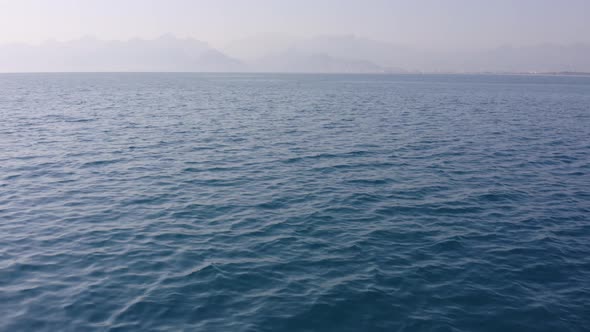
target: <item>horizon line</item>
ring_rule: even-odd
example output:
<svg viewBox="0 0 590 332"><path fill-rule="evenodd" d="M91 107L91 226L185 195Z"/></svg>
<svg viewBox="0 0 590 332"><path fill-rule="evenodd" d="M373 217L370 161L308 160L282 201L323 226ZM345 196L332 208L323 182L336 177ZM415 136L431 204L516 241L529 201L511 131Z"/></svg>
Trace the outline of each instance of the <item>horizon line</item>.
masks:
<svg viewBox="0 0 590 332"><path fill-rule="evenodd" d="M265 72L231 71L46 71L24 72L4 72L0 71L0 75L16 75L53 74L234 74L257 75L266 75L270 74L285 75L354 75L377 76L400 76L404 75L409 76L432 75L465 75L512 76L578 76L585 77L590 76L590 72L565 71L551 72L494 72L490 71L478 72L445 72L427 71L421 72L417 71L411 72L385 72L381 73L369 72L364 73L360 72L278 72L271 71Z"/></svg>

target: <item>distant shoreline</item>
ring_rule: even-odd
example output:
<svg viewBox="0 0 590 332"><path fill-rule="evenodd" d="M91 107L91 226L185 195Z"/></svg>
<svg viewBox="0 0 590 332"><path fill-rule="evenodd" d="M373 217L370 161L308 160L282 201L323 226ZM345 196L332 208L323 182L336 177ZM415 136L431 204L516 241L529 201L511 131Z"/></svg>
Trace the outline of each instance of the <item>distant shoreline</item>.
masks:
<svg viewBox="0 0 590 332"><path fill-rule="evenodd" d="M400 75L413 75L417 76L424 75L478 75L501 76L550 76L573 77L590 77L590 72L386 72L382 73L366 72L367 73L359 72L350 73L346 72L258 72L226 71L228 72L216 71L69 71L65 72L55 71L42 71L38 72L0 72L0 75L25 74L234 74L257 75L271 74L290 75L372 75L377 76Z"/></svg>

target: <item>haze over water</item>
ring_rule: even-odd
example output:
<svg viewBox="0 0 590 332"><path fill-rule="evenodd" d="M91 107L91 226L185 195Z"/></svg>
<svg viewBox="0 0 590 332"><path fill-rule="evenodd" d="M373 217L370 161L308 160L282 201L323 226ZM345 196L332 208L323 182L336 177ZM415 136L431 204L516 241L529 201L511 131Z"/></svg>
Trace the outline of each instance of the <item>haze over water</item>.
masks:
<svg viewBox="0 0 590 332"><path fill-rule="evenodd" d="M347 73L511 73L590 72L590 3L586 0L448 0L444 1L430 0L309 0L287 1L263 0L238 1L234 0L88 0L82 1L60 0L0 0L0 72L171 72L278 72Z"/></svg>
<svg viewBox="0 0 590 332"><path fill-rule="evenodd" d="M590 326L588 303L590 296L590 139L590 78L527 76L200 74L2 74L0 78L0 331L512 331L583 331Z"/></svg>

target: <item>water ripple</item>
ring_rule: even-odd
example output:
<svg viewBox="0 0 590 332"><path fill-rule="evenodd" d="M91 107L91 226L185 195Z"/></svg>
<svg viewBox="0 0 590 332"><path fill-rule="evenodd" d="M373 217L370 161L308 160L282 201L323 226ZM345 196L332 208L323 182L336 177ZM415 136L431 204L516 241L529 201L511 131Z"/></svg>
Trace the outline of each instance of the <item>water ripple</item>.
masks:
<svg viewBox="0 0 590 332"><path fill-rule="evenodd" d="M590 180L590 122L590 81L586 78L486 76L369 76L150 74L57 74L49 75L0 75L0 232L0 331L496 331L500 330L581 331L590 326L588 307L590 299Z"/></svg>

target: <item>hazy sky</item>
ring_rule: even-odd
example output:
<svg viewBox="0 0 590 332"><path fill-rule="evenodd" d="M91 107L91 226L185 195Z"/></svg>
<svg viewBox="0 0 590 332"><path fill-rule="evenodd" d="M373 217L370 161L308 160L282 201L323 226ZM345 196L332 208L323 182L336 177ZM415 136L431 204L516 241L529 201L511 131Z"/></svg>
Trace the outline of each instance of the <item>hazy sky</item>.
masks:
<svg viewBox="0 0 590 332"><path fill-rule="evenodd" d="M269 33L306 37L321 34L354 34L375 39L432 48L454 48L493 47L505 44L526 45L549 42L563 43L590 42L590 0L213 0L0 0L0 42L38 42L49 39L66 40L92 35L104 39L126 39L134 37L151 38L167 33L197 38L218 46L236 40Z"/></svg>

